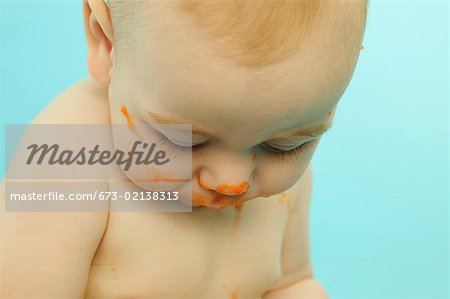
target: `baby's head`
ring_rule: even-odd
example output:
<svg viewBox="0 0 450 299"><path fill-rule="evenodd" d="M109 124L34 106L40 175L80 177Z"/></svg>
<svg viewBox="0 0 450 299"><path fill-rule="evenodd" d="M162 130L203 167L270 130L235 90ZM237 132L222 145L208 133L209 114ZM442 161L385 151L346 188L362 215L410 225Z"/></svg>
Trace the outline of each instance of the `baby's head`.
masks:
<svg viewBox="0 0 450 299"><path fill-rule="evenodd" d="M236 0L179 0L137 1L109 0L107 7L103 1L88 0L84 6L89 53L88 66L91 74L98 82L109 85L112 123L126 123L121 107L125 106L137 122L180 123L192 124L192 175L193 205L221 206L236 205L259 196L269 196L287 190L302 176L310 161L322 134L331 124L336 106L351 78L358 58L366 20L366 0Z"/></svg>

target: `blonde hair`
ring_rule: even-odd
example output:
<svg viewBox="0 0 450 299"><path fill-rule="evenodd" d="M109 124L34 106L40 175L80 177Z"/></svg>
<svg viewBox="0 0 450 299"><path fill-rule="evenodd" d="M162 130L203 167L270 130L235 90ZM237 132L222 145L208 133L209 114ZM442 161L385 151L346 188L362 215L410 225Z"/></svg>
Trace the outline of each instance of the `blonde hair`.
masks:
<svg viewBox="0 0 450 299"><path fill-rule="evenodd" d="M175 1L174 7L185 16L199 31L205 39L211 38L215 41L216 51L222 56L232 59L245 66L255 68L277 63L286 59L294 54L307 39L309 34L323 17L332 17L329 13L324 15L325 8L334 1L345 5L339 9L333 8L333 14L344 14L348 1L359 2L361 7L359 15L349 16L362 25L362 31L364 31L367 11L367 5L366 0L217 0L162 0L166 1ZM130 18L126 11L130 11L131 2L136 14L145 10L145 6L153 1L132 1L110 0L110 9L116 38L128 35L123 31L130 26L136 16ZM144 24L138 22L134 24Z"/></svg>

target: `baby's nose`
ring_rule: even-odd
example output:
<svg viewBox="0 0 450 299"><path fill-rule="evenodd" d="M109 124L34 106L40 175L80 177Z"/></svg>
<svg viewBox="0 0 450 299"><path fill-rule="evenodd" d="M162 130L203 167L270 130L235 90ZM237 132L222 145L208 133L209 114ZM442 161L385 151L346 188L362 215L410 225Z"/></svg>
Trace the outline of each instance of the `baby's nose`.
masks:
<svg viewBox="0 0 450 299"><path fill-rule="evenodd" d="M249 191L251 187L253 179L253 173L256 168L254 161L249 154L237 154L233 152L222 151L217 154L217 159L211 158L203 165L198 169L198 183L204 190L214 191L219 194L229 196L239 196Z"/></svg>
<svg viewBox="0 0 450 299"><path fill-rule="evenodd" d="M236 196L244 194L250 189L250 185L253 169L252 167L243 167L242 163L239 167L234 167L230 164L226 165L223 164L218 167L202 168L198 174L198 183L203 189L216 192L222 195L232 196Z"/></svg>

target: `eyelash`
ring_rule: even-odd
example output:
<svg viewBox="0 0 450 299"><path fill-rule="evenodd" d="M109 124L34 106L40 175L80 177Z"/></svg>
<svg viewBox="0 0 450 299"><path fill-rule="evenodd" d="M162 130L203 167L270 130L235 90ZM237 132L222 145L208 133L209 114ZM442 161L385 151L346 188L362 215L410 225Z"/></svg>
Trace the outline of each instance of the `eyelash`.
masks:
<svg viewBox="0 0 450 299"><path fill-rule="evenodd" d="M159 132L156 132L158 136L158 140L160 144L167 146L169 150L175 150L180 151L184 153L190 153L188 152L196 153L200 152L207 143L204 143L197 145L189 147L183 146L178 145L169 140L168 138Z"/></svg>
<svg viewBox="0 0 450 299"><path fill-rule="evenodd" d="M311 141L309 141L304 143L297 147L287 151L280 150L270 145L265 143L261 144L262 149L267 153L272 156L279 158L283 160L288 159L295 160L298 156L307 146L307 145L311 143Z"/></svg>
<svg viewBox="0 0 450 299"><path fill-rule="evenodd" d="M304 143L297 147L287 151L280 150L268 144L263 143L259 146L264 150L264 152L272 156L279 158L283 160L286 159L290 159L295 160L298 156L307 146L312 141L309 141ZM192 152L193 153L198 153L204 149L208 142L199 144L191 147L187 147L178 145L169 140L166 136L158 132L156 132L158 136L158 140L160 144L167 146L171 150L175 150L180 151L184 153Z"/></svg>

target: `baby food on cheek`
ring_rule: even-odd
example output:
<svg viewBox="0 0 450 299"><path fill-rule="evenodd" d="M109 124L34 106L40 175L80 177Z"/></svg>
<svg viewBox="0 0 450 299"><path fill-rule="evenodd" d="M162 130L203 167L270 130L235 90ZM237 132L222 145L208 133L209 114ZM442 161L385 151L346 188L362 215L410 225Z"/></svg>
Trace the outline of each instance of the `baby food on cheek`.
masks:
<svg viewBox="0 0 450 299"><path fill-rule="evenodd" d="M256 159L256 154L253 154L251 159L253 163Z"/></svg>
<svg viewBox="0 0 450 299"><path fill-rule="evenodd" d="M136 136L139 140L143 140L142 136L138 131L138 130L134 125L134 119L133 117L125 105L122 105L120 110L121 114L125 117L128 127Z"/></svg>
<svg viewBox="0 0 450 299"><path fill-rule="evenodd" d="M127 124L129 127L133 126L134 120L133 122L133 117L131 115L128 111L128 110L125 105L122 105L120 110L124 117L125 117Z"/></svg>

